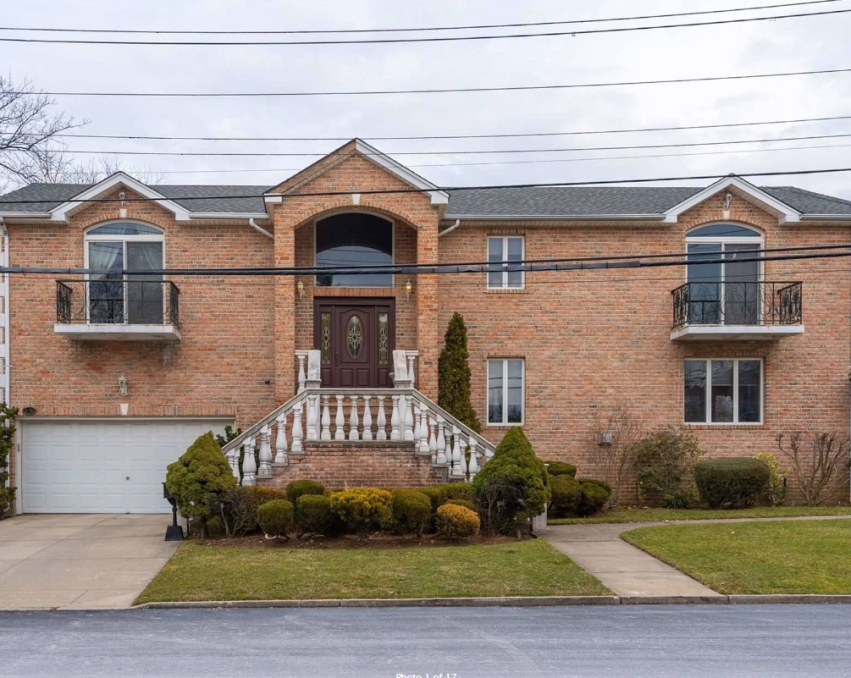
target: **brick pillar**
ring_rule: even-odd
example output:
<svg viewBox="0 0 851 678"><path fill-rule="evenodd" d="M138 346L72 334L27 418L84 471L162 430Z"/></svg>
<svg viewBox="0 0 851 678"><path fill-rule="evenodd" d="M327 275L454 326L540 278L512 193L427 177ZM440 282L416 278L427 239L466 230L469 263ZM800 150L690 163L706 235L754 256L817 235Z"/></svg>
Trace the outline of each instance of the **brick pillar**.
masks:
<svg viewBox="0 0 851 678"><path fill-rule="evenodd" d="M442 332L439 323L438 292L439 276L435 274L419 274L416 280L417 310L417 339L419 355L418 364L419 373L416 387L430 398L437 401L438 371L438 359L441 343ZM436 218L419 225L417 233L417 263L438 263L438 222Z"/></svg>
<svg viewBox="0 0 851 678"><path fill-rule="evenodd" d="M275 280L275 326L274 331L275 353L275 402L281 404L291 398L296 393L295 356L295 292L296 279L292 276L277 276ZM295 263L295 232L292 224L286 223L282 216L282 206L276 206L275 215L275 267L293 267Z"/></svg>

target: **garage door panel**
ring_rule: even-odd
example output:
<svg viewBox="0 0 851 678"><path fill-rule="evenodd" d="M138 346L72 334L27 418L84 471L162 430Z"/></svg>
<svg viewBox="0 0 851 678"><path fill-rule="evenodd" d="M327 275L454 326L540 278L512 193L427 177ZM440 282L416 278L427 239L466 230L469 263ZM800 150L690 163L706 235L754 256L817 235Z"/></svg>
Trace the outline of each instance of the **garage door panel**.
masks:
<svg viewBox="0 0 851 678"><path fill-rule="evenodd" d="M48 512L167 513L172 509L162 497L162 485L168 465L177 459L197 437L210 430L220 434L231 420L165 420L99 421L95 420L22 422L22 499L24 512Z"/></svg>

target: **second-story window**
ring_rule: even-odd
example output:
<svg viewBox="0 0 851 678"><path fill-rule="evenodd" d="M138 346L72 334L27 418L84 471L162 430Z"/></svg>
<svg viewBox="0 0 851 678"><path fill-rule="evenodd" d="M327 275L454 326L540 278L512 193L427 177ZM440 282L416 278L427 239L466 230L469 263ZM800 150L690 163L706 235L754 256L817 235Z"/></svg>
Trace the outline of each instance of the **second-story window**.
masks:
<svg viewBox="0 0 851 678"><path fill-rule="evenodd" d="M520 289L524 287L524 272L518 268L522 265L518 263L524 259L524 238L520 236L510 236L506 237L488 237L488 263L487 288L492 289Z"/></svg>
<svg viewBox="0 0 851 678"><path fill-rule="evenodd" d="M164 311L164 295L161 274L149 274L144 272L164 269L164 235L160 229L146 224L133 222L121 222L97 226L86 232L86 267L99 271L89 275L87 298L88 321L92 323L144 323L162 323ZM123 271L137 271L126 276Z"/></svg>
<svg viewBox="0 0 851 678"><path fill-rule="evenodd" d="M342 269L361 266L391 267L393 263L394 225L390 220L363 212L334 215L317 221L315 227L315 260L317 268ZM316 286L324 287L392 287L394 279L393 273L376 269L360 269L362 273L355 273L356 268L349 268L349 272L335 272L323 273L316 276Z"/></svg>

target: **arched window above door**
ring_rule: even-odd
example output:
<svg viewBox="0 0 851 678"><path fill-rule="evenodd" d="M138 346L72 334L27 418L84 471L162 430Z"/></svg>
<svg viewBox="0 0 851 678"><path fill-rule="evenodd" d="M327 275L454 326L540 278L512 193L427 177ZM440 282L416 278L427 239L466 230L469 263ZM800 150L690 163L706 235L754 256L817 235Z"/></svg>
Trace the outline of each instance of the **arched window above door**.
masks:
<svg viewBox="0 0 851 678"><path fill-rule="evenodd" d="M354 212L335 215L316 221L315 259L317 268L341 268L356 266L389 266L393 264L394 249L393 222L385 218L362 212ZM320 274L316 276L316 286L343 287L393 287L393 277L391 273L376 272L363 274L345 273Z"/></svg>

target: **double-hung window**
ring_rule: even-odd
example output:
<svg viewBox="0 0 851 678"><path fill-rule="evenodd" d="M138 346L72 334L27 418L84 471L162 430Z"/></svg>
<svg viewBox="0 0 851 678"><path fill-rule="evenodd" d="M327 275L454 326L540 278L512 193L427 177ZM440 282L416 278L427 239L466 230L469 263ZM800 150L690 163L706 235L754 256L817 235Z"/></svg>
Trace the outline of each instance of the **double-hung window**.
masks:
<svg viewBox="0 0 851 678"><path fill-rule="evenodd" d="M520 267L524 256L524 238L520 236L512 236L508 237L488 237L488 265L487 284L488 289L522 289L524 285L524 274Z"/></svg>
<svg viewBox="0 0 851 678"><path fill-rule="evenodd" d="M758 424L762 422L763 378L763 362L758 359L712 359L708 360L686 360L684 366L684 423L699 423Z"/></svg>
<svg viewBox="0 0 851 678"><path fill-rule="evenodd" d="M489 359L487 368L488 374L488 403L488 425L522 425L524 421L524 395L525 363L524 359Z"/></svg>

